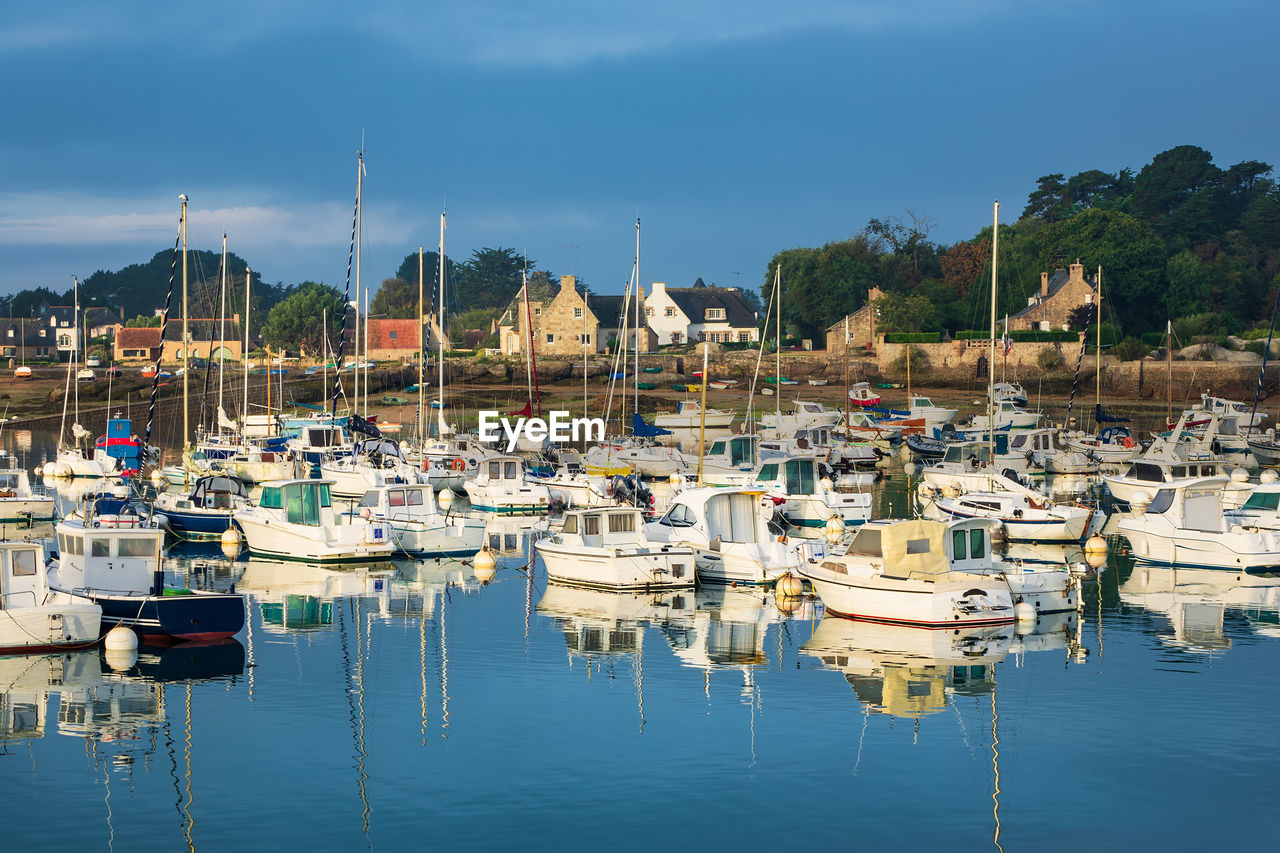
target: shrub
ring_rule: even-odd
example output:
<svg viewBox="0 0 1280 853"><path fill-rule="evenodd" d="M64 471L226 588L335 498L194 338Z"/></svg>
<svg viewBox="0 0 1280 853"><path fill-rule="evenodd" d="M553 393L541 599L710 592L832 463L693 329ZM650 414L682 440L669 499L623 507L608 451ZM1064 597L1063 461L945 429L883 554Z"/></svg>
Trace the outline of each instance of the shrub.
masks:
<svg viewBox="0 0 1280 853"><path fill-rule="evenodd" d="M1056 348L1046 347L1040 351L1037 357L1037 363L1040 368L1045 371L1051 371L1059 369L1064 365L1065 361L1064 356Z"/></svg>
<svg viewBox="0 0 1280 853"><path fill-rule="evenodd" d="M1147 336L1145 335L1140 339L1131 337L1127 338L1108 350L1109 354L1122 361L1139 360L1147 355L1155 345L1148 345L1146 341Z"/></svg>
<svg viewBox="0 0 1280 853"><path fill-rule="evenodd" d="M936 343L941 341L942 337L941 332L919 332L915 333L903 332L889 332L884 335L885 343L901 344L920 343ZM913 352L913 360L915 355Z"/></svg>
<svg viewBox="0 0 1280 853"><path fill-rule="evenodd" d="M911 369L916 370L923 370L928 368L929 364L928 358L924 351L918 347L904 347L902 351L892 363L893 370L904 375L908 369L907 354L910 350Z"/></svg>

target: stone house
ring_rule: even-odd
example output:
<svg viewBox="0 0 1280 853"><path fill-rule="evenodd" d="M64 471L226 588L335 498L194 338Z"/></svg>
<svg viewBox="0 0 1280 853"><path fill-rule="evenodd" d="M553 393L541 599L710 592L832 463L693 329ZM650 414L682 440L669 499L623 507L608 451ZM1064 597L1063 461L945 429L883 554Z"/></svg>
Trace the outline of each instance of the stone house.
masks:
<svg viewBox="0 0 1280 853"><path fill-rule="evenodd" d="M847 332L847 346L848 350L869 349L875 346L877 339L877 318L871 304L885 295L878 287L872 287L868 292L867 303L856 311L828 327L826 337L826 350L838 352L845 350Z"/></svg>
<svg viewBox="0 0 1280 853"><path fill-rule="evenodd" d="M543 307L551 302L555 295L553 286L544 274L536 273L527 280L526 286L518 290L496 323L496 330L499 341L499 349L502 355L520 354L526 351L529 338L529 327L526 313L532 316L534 337L538 340L539 326Z"/></svg>
<svg viewBox="0 0 1280 853"><path fill-rule="evenodd" d="M1096 297L1096 284L1084 275L1084 266L1077 261L1066 270L1058 269L1052 274L1042 271L1039 291L1028 299L1028 307L1009 317L1009 329L1014 330L1048 330L1069 328L1069 314L1080 306L1093 303Z"/></svg>
<svg viewBox="0 0 1280 853"><path fill-rule="evenodd" d="M720 343L759 342L759 314L746 300L739 288L724 288L705 285L700 277L691 288L668 288L664 282L654 282L643 312L648 325L661 345L703 341Z"/></svg>
<svg viewBox="0 0 1280 853"><path fill-rule="evenodd" d="M527 308L521 290L513 299L497 323L500 350L503 355L525 353L529 336L526 317L531 314L536 353L567 355L581 355L585 346L593 353L605 352L618 335L621 327L624 296L586 293L578 289L575 275L561 276L559 291L553 294L551 283L545 277L529 279L529 295ZM639 337L640 352L648 352L655 348L654 337L646 328ZM631 331L627 336L627 346L634 351L637 336ZM644 317L644 294L641 290L641 319ZM627 328L634 326L634 313L628 319Z"/></svg>

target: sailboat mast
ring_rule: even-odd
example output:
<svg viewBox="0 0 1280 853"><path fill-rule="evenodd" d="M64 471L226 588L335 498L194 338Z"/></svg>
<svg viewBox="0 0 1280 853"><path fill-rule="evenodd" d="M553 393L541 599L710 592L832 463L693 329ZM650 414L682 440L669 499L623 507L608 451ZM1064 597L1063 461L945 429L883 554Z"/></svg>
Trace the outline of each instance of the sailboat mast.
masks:
<svg viewBox="0 0 1280 853"><path fill-rule="evenodd" d="M844 376L845 392L844 396L845 408L845 435L847 439L850 434L850 410L849 387L849 341L850 327L849 316L846 314L845 323L844 348Z"/></svg>
<svg viewBox="0 0 1280 853"><path fill-rule="evenodd" d="M425 397L425 345L423 331L425 324L426 316L425 312L424 257L423 248L420 244L418 255L419 290L418 299L418 317L419 344L418 361L419 370L418 381L418 412L417 435L418 445L420 450L424 447Z"/></svg>
<svg viewBox="0 0 1280 853"><path fill-rule="evenodd" d="M781 426L781 412L782 380L780 368L780 358L782 335L781 320L782 316L781 297L781 262L776 266L775 277L775 291L777 295L777 340L775 352L775 414L777 419L775 423Z"/></svg>
<svg viewBox="0 0 1280 853"><path fill-rule="evenodd" d="M73 277L73 325L76 331L72 351L72 363L78 367L79 362L80 326L79 322L78 277ZM77 374L74 378L74 396L75 400L74 423L79 424L78 390L79 386L79 378Z"/></svg>
<svg viewBox="0 0 1280 853"><path fill-rule="evenodd" d="M640 341L640 266L640 220L637 216L636 223L635 281L635 288L634 292L635 302L634 314L635 318L634 337L635 341L634 370L633 381L634 385L634 413L638 413L639 408L638 403L639 379L640 370L639 363ZM705 388L705 370L703 383Z"/></svg>
<svg viewBox="0 0 1280 853"><path fill-rule="evenodd" d="M1095 422L1100 408L1101 349L1101 319L1102 283L1102 268L1099 264L1097 275L1096 312L1096 355L1095 378ZM1100 427L1100 424L1095 423L1096 427Z"/></svg>
<svg viewBox="0 0 1280 853"><path fill-rule="evenodd" d="M587 380L588 351L587 316L589 307L588 302L588 292L584 286L582 297L583 299L583 331L582 335L583 353L583 381L584 417L587 417L588 405L587 397L588 393Z"/></svg>
<svg viewBox="0 0 1280 853"><path fill-rule="evenodd" d="M354 375L354 410L359 411L361 379L360 374L361 352L360 342L361 338L360 320L361 312L361 249L362 227L362 180L364 171L363 160L363 149L358 152L356 217L355 264L355 326L354 349L355 368Z"/></svg>
<svg viewBox="0 0 1280 853"><path fill-rule="evenodd" d="M227 250L227 236L224 231L222 242L222 258L220 292L219 327L219 358L218 409L218 431L221 432L221 420L223 411L224 369L225 329L227 286L227 268L226 264Z"/></svg>
<svg viewBox="0 0 1280 853"><path fill-rule="evenodd" d="M189 353L190 348L188 302L187 232L187 212L188 198L184 195L181 200L182 260L182 291L183 295L182 318L182 347L183 373L183 437L182 442L184 451L189 443L190 432L189 427L189 378L190 374Z"/></svg>
<svg viewBox="0 0 1280 853"><path fill-rule="evenodd" d="M251 282L251 270L246 266L245 290L244 341L242 356L244 373L243 390L243 406L241 414L241 431L243 437L247 432L247 420L249 413L249 369L248 365L249 351L250 290Z"/></svg>
<svg viewBox="0 0 1280 853"><path fill-rule="evenodd" d="M365 325L364 346L363 356L357 353L359 359L364 365L364 377L363 390L364 394L363 405L363 415L367 420L368 414L369 376L368 371L369 321L369 290L367 287L364 291ZM281 403L283 408L283 399Z"/></svg>
<svg viewBox="0 0 1280 853"><path fill-rule="evenodd" d="M533 393L532 349L534 340L533 319L528 290L527 263L527 258L526 263L522 270L522 290L526 323L528 346L526 352L526 359L527 397L530 405L530 409L532 413Z"/></svg>
<svg viewBox="0 0 1280 853"><path fill-rule="evenodd" d="M443 440L445 435L444 400L444 355L445 333L444 316L446 273L447 269L445 243L446 215L442 210L440 222L439 253L439 290L437 298L437 316L439 329L437 371L439 402L440 407L437 411L438 415L438 427L439 437Z"/></svg>
<svg viewBox="0 0 1280 853"><path fill-rule="evenodd" d="M1169 428L1172 428L1172 345L1171 319L1167 320L1166 343L1167 377L1167 413L1166 420Z"/></svg>
<svg viewBox="0 0 1280 853"><path fill-rule="evenodd" d="M995 428L994 397L994 366L998 273L998 221L999 201L993 204L993 217L991 295L990 346L988 364L989 371L988 406L988 442L990 457L989 464L994 466L994 434Z"/></svg>

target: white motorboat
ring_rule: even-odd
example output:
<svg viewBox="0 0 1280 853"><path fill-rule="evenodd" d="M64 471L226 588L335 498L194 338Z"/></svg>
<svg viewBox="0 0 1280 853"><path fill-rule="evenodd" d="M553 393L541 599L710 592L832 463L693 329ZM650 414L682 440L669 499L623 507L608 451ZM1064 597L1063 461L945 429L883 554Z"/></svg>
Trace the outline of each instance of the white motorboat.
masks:
<svg viewBox="0 0 1280 853"><path fill-rule="evenodd" d="M0 545L0 655L22 654L72 649L96 644L101 634L102 609L99 605L50 589L42 545L35 543L2 541Z"/></svg>
<svg viewBox="0 0 1280 853"><path fill-rule="evenodd" d="M1101 529L1106 519L1105 513L1092 507L1071 503L1051 503L1043 497L1027 491L1016 492L969 492L953 497L927 494L921 490L925 516L941 521L981 518L996 520L1002 524L1009 540L1045 542L1079 542Z"/></svg>
<svg viewBox="0 0 1280 853"><path fill-rule="evenodd" d="M237 478L224 475L211 475L199 478L188 494L165 492L158 494L153 503L157 520L168 530L176 536L189 539L219 539L230 526L234 511L249 506L248 492L243 482Z"/></svg>
<svg viewBox="0 0 1280 853"><path fill-rule="evenodd" d="M1137 443L1128 429L1122 426L1109 426L1094 434L1079 432L1063 433L1063 440L1067 447L1093 458L1102 464L1117 465L1128 461L1141 452L1141 448Z"/></svg>
<svg viewBox="0 0 1280 853"><path fill-rule="evenodd" d="M615 501L612 495L611 481L600 475L588 473L584 471L572 472L566 464L557 465L553 475L541 478L537 481L547 487L552 499L572 508L588 508L614 505Z"/></svg>
<svg viewBox="0 0 1280 853"><path fill-rule="evenodd" d="M535 542L535 549L544 562L548 578L554 582L587 587L645 591L694 586L695 560L693 550L689 547L650 540L645 534L642 513L635 508L615 507L571 511L566 513L563 526L558 532Z"/></svg>
<svg viewBox="0 0 1280 853"><path fill-rule="evenodd" d="M333 506L329 481L307 479L264 484L257 505L239 509L233 515L234 522L243 534L246 546L257 556L319 564L389 559L395 549L389 522L337 512Z"/></svg>
<svg viewBox="0 0 1280 853"><path fill-rule="evenodd" d="M1049 474L1080 474L1095 473L1099 467L1098 462L1085 453L1077 450L1062 447L1059 440L1061 432L1056 428L1034 428L1011 433L1008 444L1008 455L1012 461L1022 461L1027 469L1036 469Z"/></svg>
<svg viewBox="0 0 1280 853"><path fill-rule="evenodd" d="M587 472L607 476L634 473L644 477L665 478L674 473L686 474L690 471L686 457L677 448L656 444L650 440L629 438L618 441L603 442L593 446L584 454Z"/></svg>
<svg viewBox="0 0 1280 853"><path fill-rule="evenodd" d="M970 429L977 430L987 430L993 422L997 430L1006 428L1014 430L1035 428L1040 422L1042 415L1038 412L1030 412L1007 399L994 404L993 416L989 417L985 414L975 415L971 420Z"/></svg>
<svg viewBox="0 0 1280 853"><path fill-rule="evenodd" d="M1005 624L1015 621L1013 594L1003 572L993 572L988 521L966 521L949 524L926 520L883 520L866 523L858 530L845 553L802 565L799 573L811 582L829 613L852 618L932 628L947 628Z"/></svg>
<svg viewBox="0 0 1280 853"><path fill-rule="evenodd" d="M1252 404L1212 396L1206 392L1201 395L1203 409L1214 412L1221 417L1230 416L1236 417L1241 428L1245 431L1255 431L1260 430L1263 422L1268 417L1265 413L1256 411L1256 407Z"/></svg>
<svg viewBox="0 0 1280 853"><path fill-rule="evenodd" d="M465 481L464 486L473 508L480 511L503 514L532 515L545 514L549 509L550 493L547 487L539 482L532 481L526 476L522 460L513 456L496 456L486 460L480 467L474 480Z"/></svg>
<svg viewBox="0 0 1280 853"><path fill-rule="evenodd" d="M349 514L365 519L386 522L390 527L392 541L399 552L417 556L452 556L473 554L481 548L484 540L485 521L461 514L442 511L438 494L429 484L407 484L377 487L367 491L358 505Z"/></svg>
<svg viewBox="0 0 1280 853"><path fill-rule="evenodd" d="M1151 499L1157 490L1205 477L1215 476L1229 478L1234 476L1227 466L1212 450L1206 436L1196 437L1185 431L1185 426L1192 414L1188 411L1183 413L1171 435L1157 437L1144 454L1133 459L1123 474L1105 474L1103 480L1114 497L1138 508ZM1241 506L1251 488L1248 483L1231 479L1223 490L1222 499L1224 507L1231 508ZM1216 414L1208 413L1209 420L1216 420Z"/></svg>
<svg viewBox="0 0 1280 853"><path fill-rule="evenodd" d="M154 517L139 512L128 499L86 493L76 511L56 526L59 555L49 563L49 588L101 607L103 627L128 626L145 638L165 642L176 640L217 640L233 636L245 626L245 604L243 595L165 586L162 555L165 531Z"/></svg>
<svg viewBox="0 0 1280 853"><path fill-rule="evenodd" d="M712 485L741 485L749 482L758 465L757 436L743 434L716 440L701 458L701 466L703 482ZM684 454L689 473L697 473L699 466L699 457L695 454Z"/></svg>
<svg viewBox="0 0 1280 853"><path fill-rule="evenodd" d="M37 495L32 492L28 472L17 464L17 460L5 451L0 450L0 525L5 526L15 525L28 527L35 523L54 521L57 516L54 497L45 495Z"/></svg>
<svg viewBox="0 0 1280 853"><path fill-rule="evenodd" d="M959 409L940 407L933 404L930 398L921 396L910 396L908 410L910 419L924 419L927 429L932 429L953 421Z"/></svg>
<svg viewBox="0 0 1280 853"><path fill-rule="evenodd" d="M1134 555L1140 563L1226 571L1255 576L1280 576L1280 530L1249 524L1250 519L1225 515L1223 508L1223 490L1232 481L1222 476L1185 478L1164 484L1155 492L1144 512L1120 520L1116 529L1129 540Z"/></svg>
<svg viewBox="0 0 1280 853"><path fill-rule="evenodd" d="M942 458L931 465L924 466L921 472L922 482L937 491L944 492L949 489L959 493L970 491L991 491L1004 490L1019 491L1023 486L1018 471L1000 466L1001 450L1006 441L1007 436L997 436L994 445L996 454L993 460L992 451L993 447L986 442L960 442L946 445Z"/></svg>
<svg viewBox="0 0 1280 853"><path fill-rule="evenodd" d="M785 434L791 434L796 430L814 427L831 427L840 422L844 412L827 408L821 403L796 400L789 413L770 412L762 415L760 421L762 426L776 429ZM773 389L763 388L762 393Z"/></svg>
<svg viewBox="0 0 1280 853"><path fill-rule="evenodd" d="M1023 387L1019 383L999 382L990 386L989 395L993 403L1008 401L1012 402L1015 406L1025 407L1028 401L1028 397Z"/></svg>
<svg viewBox="0 0 1280 853"><path fill-rule="evenodd" d="M855 527L869 520L872 513L872 496L870 492L836 491L830 481L820 477L816 460L806 457L777 459L765 462L756 474L755 481L777 505L777 511L787 523L794 527L820 532L831 518L838 518L845 527Z"/></svg>
<svg viewBox="0 0 1280 853"><path fill-rule="evenodd" d="M743 487L689 489L674 496L666 513L659 520L645 524L645 535L652 541L693 547L697 563L699 580L708 583L764 584L773 582L786 573L795 571L805 559L825 552L819 540L805 539L787 540L770 532L766 521L774 514L773 502L765 498L763 489Z"/></svg>
<svg viewBox="0 0 1280 853"><path fill-rule="evenodd" d="M1015 620L1013 593L1004 571L993 570L990 521L959 521L949 524L921 519L872 521L860 527L843 555L831 556L801 566L800 574L810 581L829 612L856 619L935 628L960 628L983 625L1002 625Z"/></svg>
<svg viewBox="0 0 1280 853"><path fill-rule="evenodd" d="M662 413L654 416L653 426L664 429L697 429L703 426L708 429L728 429L736 416L735 412L709 408L703 411L699 402L692 400L678 401L676 413Z"/></svg>
<svg viewBox="0 0 1280 853"><path fill-rule="evenodd" d="M350 453L336 454L320 461L320 476L332 482L332 492L335 497L350 498L361 498L370 489L386 485L415 484L423 481L416 467L407 460L397 441L385 438L372 438L357 442Z"/></svg>

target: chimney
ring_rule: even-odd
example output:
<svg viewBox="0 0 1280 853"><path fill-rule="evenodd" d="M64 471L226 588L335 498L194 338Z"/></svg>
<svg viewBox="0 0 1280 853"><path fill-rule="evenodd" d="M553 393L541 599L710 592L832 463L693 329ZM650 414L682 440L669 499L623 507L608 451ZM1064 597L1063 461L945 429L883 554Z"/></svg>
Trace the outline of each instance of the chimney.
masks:
<svg viewBox="0 0 1280 853"><path fill-rule="evenodd" d="M1070 283L1083 283L1083 266L1077 258L1077 261L1070 265Z"/></svg>
<svg viewBox="0 0 1280 853"><path fill-rule="evenodd" d="M1048 297L1048 288L1049 272L1041 272L1041 280L1040 295L1042 299Z"/></svg>
<svg viewBox="0 0 1280 853"><path fill-rule="evenodd" d="M651 295L655 296L660 293L665 293L665 282L652 282L651 287Z"/></svg>
<svg viewBox="0 0 1280 853"><path fill-rule="evenodd" d="M576 286L576 275L568 274L570 275L561 275L560 280L562 291L568 290L569 291L573 291Z"/></svg>

